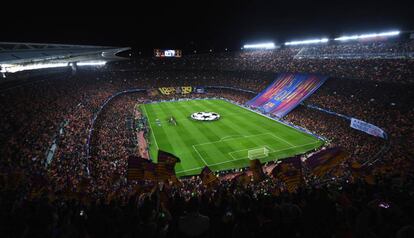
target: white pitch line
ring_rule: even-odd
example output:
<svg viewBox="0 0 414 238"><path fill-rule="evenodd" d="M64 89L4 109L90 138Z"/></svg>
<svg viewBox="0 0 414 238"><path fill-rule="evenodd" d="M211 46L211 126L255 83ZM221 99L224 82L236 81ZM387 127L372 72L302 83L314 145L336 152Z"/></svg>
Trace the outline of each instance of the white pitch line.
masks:
<svg viewBox="0 0 414 238"><path fill-rule="evenodd" d="M224 141L224 139L234 137L246 137L243 135L231 135L223 137L218 141Z"/></svg>
<svg viewBox="0 0 414 238"><path fill-rule="evenodd" d="M286 140L277 136L272 133L271 134L272 136L286 143L291 146L295 146Z"/></svg>
<svg viewBox="0 0 414 238"><path fill-rule="evenodd" d="M198 167L190 169L177 172L176 174L184 173L187 172L200 169L204 168L205 167Z"/></svg>
<svg viewBox="0 0 414 238"><path fill-rule="evenodd" d="M231 153L228 153L233 160L236 160L235 156L234 158L233 155Z"/></svg>
<svg viewBox="0 0 414 238"><path fill-rule="evenodd" d="M150 127L151 133L154 139L155 143L157 147L158 150L159 148L159 146L158 146L156 138L153 130L151 125L151 121L149 117L149 115L146 109L145 105L143 105L143 107L145 111L148 121Z"/></svg>
<svg viewBox="0 0 414 238"><path fill-rule="evenodd" d="M195 147L193 144L193 148L202 160L204 163L204 164L208 166L208 164L204 159L199 152Z"/></svg>
<svg viewBox="0 0 414 238"><path fill-rule="evenodd" d="M251 135L245 136L238 138L230 139L225 141L230 141L240 139L248 138L253 137L260 136L268 134L273 134L269 132L265 133L263 133ZM195 146L199 146L209 144L213 144L221 142L224 142L220 140L216 140L218 141L215 141L203 143L192 145Z"/></svg>
<svg viewBox="0 0 414 238"><path fill-rule="evenodd" d="M279 150L276 150L272 152L269 152L269 154L283 151L298 147L301 147L313 144L319 143L319 141L316 141L314 142L301 145L294 146L287 148ZM208 164L206 163L207 166L213 166L228 163L232 162L246 159L248 157L244 158L243 158L231 160L221 162L212 164ZM203 168L204 167L195 167L197 168L188 169L190 170L185 170L177 172L177 174L179 174L191 171L196 170Z"/></svg>
<svg viewBox="0 0 414 238"><path fill-rule="evenodd" d="M306 146L309 145L318 143L320 141L315 141L315 142L304 144L303 145L291 146L291 147L279 150L274 150L273 152L269 152L269 154L283 151L289 150L293 148ZM222 162L210 165L211 166L219 164L222 164L228 162L233 162L231 161L224 161L226 162ZM237 159L235 160L240 160L248 158L249 157L242 157L244 158Z"/></svg>

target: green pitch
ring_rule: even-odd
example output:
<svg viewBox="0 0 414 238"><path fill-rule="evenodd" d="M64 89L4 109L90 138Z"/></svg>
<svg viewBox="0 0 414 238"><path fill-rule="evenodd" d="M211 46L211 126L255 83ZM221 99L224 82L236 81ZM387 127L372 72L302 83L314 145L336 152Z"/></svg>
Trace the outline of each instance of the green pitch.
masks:
<svg viewBox="0 0 414 238"><path fill-rule="evenodd" d="M255 113L226 101L209 99L210 100L197 100L157 103L140 105L142 111L149 121L150 127L150 154L152 158L157 158L158 148L176 155L181 159L181 163L176 165L176 172L178 176L198 175L206 164L214 171L225 170L249 166L248 150L266 147L269 151L268 156L260 159L263 162L286 158L295 155L300 154L321 146L323 142L317 138ZM190 118L191 114L197 112L216 112L222 117L216 121L196 121ZM177 126L168 121L171 117L175 118Z"/></svg>

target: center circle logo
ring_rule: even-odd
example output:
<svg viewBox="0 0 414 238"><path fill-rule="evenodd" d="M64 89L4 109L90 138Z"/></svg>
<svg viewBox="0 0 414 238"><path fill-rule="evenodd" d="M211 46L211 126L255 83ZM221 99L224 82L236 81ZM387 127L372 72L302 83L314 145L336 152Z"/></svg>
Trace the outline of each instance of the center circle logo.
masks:
<svg viewBox="0 0 414 238"><path fill-rule="evenodd" d="M192 119L200 121L214 121L219 119L220 117L221 116L217 113L213 112L196 112L191 115L191 117Z"/></svg>

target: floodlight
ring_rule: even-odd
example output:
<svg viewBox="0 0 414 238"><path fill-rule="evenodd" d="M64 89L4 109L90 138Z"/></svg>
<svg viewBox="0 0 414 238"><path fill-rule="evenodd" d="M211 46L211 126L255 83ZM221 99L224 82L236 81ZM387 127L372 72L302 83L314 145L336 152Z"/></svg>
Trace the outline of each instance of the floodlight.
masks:
<svg viewBox="0 0 414 238"><path fill-rule="evenodd" d="M272 42L268 43L264 43L254 44L248 44L244 45L242 49L244 48L245 49L275 49L276 45Z"/></svg>
<svg viewBox="0 0 414 238"><path fill-rule="evenodd" d="M344 41L362 39L373 38L378 37L395 36L396 36L400 34L400 31L392 31L388 32L376 33L363 34L359 35L343 36L333 39L336 41Z"/></svg>
<svg viewBox="0 0 414 238"><path fill-rule="evenodd" d="M76 65L79 66L102 66L106 64L106 61L83 61L81 62L77 62Z"/></svg>
<svg viewBox="0 0 414 238"><path fill-rule="evenodd" d="M325 43L329 41L329 39L327 38L322 38L320 39L313 39L298 41L285 42L285 45L295 45L312 44Z"/></svg>

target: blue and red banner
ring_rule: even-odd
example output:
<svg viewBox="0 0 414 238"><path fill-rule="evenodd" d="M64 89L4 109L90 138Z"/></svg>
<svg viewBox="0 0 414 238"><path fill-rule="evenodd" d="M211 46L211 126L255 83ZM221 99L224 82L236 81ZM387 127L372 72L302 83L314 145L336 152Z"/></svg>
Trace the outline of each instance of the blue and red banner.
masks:
<svg viewBox="0 0 414 238"><path fill-rule="evenodd" d="M250 101L247 104L255 108L259 108L267 113L271 113L278 117L283 117L319 88L326 80L326 76L306 74L283 73L279 75L277 79L262 92Z"/></svg>

